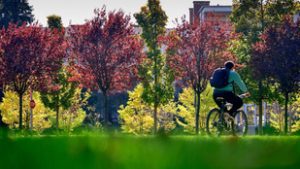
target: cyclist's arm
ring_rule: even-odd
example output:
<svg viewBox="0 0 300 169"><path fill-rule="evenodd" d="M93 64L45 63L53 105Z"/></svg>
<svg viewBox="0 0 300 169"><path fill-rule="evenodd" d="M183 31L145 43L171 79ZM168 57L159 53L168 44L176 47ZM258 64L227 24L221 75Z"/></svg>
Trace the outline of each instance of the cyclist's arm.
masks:
<svg viewBox="0 0 300 169"><path fill-rule="evenodd" d="M245 93L249 91L248 90L245 84L238 73L236 72L234 72L233 75L233 80L241 90L241 91Z"/></svg>

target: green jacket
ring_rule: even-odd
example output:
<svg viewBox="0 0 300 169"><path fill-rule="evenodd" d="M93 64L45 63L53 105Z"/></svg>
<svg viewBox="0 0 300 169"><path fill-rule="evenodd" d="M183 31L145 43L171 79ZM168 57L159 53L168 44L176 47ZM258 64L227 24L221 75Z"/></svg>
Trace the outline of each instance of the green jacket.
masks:
<svg viewBox="0 0 300 169"><path fill-rule="evenodd" d="M228 82L229 83L226 87L220 88L216 88L213 90L218 91L228 91L233 92L233 82L240 88L242 92L246 93L248 90L245 84L238 73L234 71L231 70L229 75Z"/></svg>

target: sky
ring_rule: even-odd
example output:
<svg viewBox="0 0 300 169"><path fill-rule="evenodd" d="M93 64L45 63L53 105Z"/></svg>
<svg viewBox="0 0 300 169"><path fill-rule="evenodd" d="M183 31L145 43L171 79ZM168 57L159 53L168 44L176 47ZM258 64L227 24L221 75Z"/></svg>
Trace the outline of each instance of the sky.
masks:
<svg viewBox="0 0 300 169"><path fill-rule="evenodd" d="M35 19L40 23L45 26L47 25L47 21L46 17L50 15L55 14L61 16L64 26L68 26L70 24L83 24L86 19L92 19L93 15L93 10L96 8L100 8L105 4L108 10L117 10L121 9L127 14L131 14L132 22L135 23L135 21L132 15L135 13L140 11L140 7L146 4L148 0L29 0L30 5L32 5L34 9L33 14L35 15ZM184 15L188 16L189 8L193 7L193 0L161 0L161 4L166 13L169 17L167 27L174 27L174 22L175 18L180 18ZM211 5L231 5L232 0L211 0Z"/></svg>

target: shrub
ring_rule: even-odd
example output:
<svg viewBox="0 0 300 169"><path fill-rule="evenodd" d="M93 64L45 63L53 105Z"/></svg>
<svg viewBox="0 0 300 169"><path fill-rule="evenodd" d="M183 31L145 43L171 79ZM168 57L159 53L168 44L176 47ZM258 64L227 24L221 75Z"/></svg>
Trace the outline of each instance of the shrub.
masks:
<svg viewBox="0 0 300 169"><path fill-rule="evenodd" d="M118 111L121 125L121 129L126 133L137 134L147 134L151 133L154 126L153 113L153 106L150 106L143 101L141 97L144 89L140 83L132 92L128 92L129 96L129 99L126 106L122 105ZM159 107L158 112L158 127L160 131L169 132L173 130L176 127L174 119L174 115L176 114L176 105L174 102L170 102L167 104Z"/></svg>

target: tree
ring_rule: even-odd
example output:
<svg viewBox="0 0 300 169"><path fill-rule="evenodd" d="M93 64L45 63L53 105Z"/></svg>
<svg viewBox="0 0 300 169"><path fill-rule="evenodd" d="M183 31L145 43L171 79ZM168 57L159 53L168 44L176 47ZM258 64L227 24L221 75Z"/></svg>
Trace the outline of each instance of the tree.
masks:
<svg viewBox="0 0 300 169"><path fill-rule="evenodd" d="M61 66L62 60L65 55L65 48L66 46L63 37L56 31L47 30L35 24L30 26L23 25L19 27L16 25L11 25L6 29L2 29L0 36L0 51L2 51L0 66L5 84L12 86L13 90L17 92L19 97L19 128L22 129L22 99L29 86L39 84L49 77L52 72L56 72Z"/></svg>
<svg viewBox="0 0 300 169"><path fill-rule="evenodd" d="M134 27L130 23L130 17L126 15L121 11L115 11L107 13L105 7L95 10L95 17L83 25L77 26L73 26L69 32L69 40L71 47L74 67L72 79L78 81L86 87L98 90L103 94L104 98L102 101L105 125L108 125L111 121L110 113L107 110L107 97L109 94L131 88L132 84L136 81L137 67L141 61L143 55L142 54L143 45L139 38L134 35Z"/></svg>
<svg viewBox="0 0 300 169"><path fill-rule="evenodd" d="M203 21L199 24L190 24L184 20L182 25L178 24L175 32L171 32L165 42L167 46L168 58L168 63L170 66L176 73L178 80L185 81L188 85L192 87L194 91L195 111L195 122L196 134L200 133L199 132L199 126L201 94L207 87L208 81L211 76L213 70L218 67L224 64L224 61L229 60L235 60L234 56L230 52L226 51L229 45L229 41L234 38L234 34L231 33L229 28L223 24L216 23L212 21Z"/></svg>
<svg viewBox="0 0 300 169"><path fill-rule="evenodd" d="M185 132L192 133L190 134L195 133L196 124L195 121L195 114L194 91L193 89L189 87L190 88L185 88L181 94L179 96L178 113L177 111L178 116L176 119L177 123L181 126L183 126ZM203 133L207 132L205 130L206 118L209 111L216 106L216 105L213 99L213 90L212 88L209 84L208 87L201 94L201 105L200 112L199 127Z"/></svg>
<svg viewBox="0 0 300 169"><path fill-rule="evenodd" d="M242 44L241 46L236 46L238 53L234 53L238 56L244 55L243 61L242 63L246 65L249 63L252 58L251 51L251 46L260 40L260 35L265 29L271 25L279 23L284 15L289 14L293 14L296 9L296 0L245 0L241 1L237 0L233 0L233 11L231 15L231 20L233 23L237 32L242 34L241 38ZM267 98L272 99L272 92L269 87L266 78L268 77L263 73L261 73L257 76L251 73L251 68L246 66L242 72L242 76L247 78L244 80L250 82L249 84L251 85L250 90L253 96L254 101L259 104L259 134L262 134L262 106L263 100ZM242 48L247 50L241 50L237 48ZM256 85L251 82L256 82ZM264 59L260 62L263 63Z"/></svg>
<svg viewBox="0 0 300 169"><path fill-rule="evenodd" d="M147 45L147 59L145 59L144 64L140 66L139 75L141 78L144 89L142 96L143 100L150 105L153 105L154 109L153 115L154 119L154 124L153 133L156 134L157 132L158 123L157 114L159 106L166 104L169 100L173 98L173 89L172 84L174 79L171 71L166 63L166 58L162 55L161 50L161 46L158 41L159 37L165 34L167 21L167 16L161 7L159 0L148 0L147 5L142 7L140 12L135 14L134 15L140 27L142 27L143 31L141 36L145 41Z"/></svg>
<svg viewBox="0 0 300 169"><path fill-rule="evenodd" d="M67 70L66 68L62 68L53 80L49 80L49 85L48 85L46 90L42 92L41 97L41 99L44 105L52 110L56 112L56 127L58 130L59 126L59 117L61 109L65 110L69 109L72 105L72 100L75 96L75 92L78 85L74 82L70 82L69 79L71 75Z"/></svg>
<svg viewBox="0 0 300 169"><path fill-rule="evenodd" d="M151 134L154 124L154 119L152 115L153 108L143 101L142 94L144 89L141 83L131 92L129 92L129 99L125 108L123 104L118 111L120 115L119 115L122 130L126 133L130 133L138 135L141 134ZM176 127L174 119L174 115L178 114L175 102L170 101L169 103L159 107L158 112L158 128L162 131L166 132L170 132Z"/></svg>
<svg viewBox="0 0 300 169"><path fill-rule="evenodd" d="M61 113L60 118L59 116L61 122L60 125L60 129L61 127L64 131L69 132L73 131L74 128L81 126L86 116L86 112L84 111L82 107L87 105L88 104L87 101L90 96L91 95L87 92L82 92L81 88L76 88L73 97L69 98L69 99L67 102L71 103L71 106L66 109L62 106L62 110L59 112Z"/></svg>
<svg viewBox="0 0 300 169"><path fill-rule="evenodd" d="M53 72L53 74L51 78L47 79L49 85L48 85L43 89L41 95L41 99L45 106L51 109L56 112L56 129L60 128L59 127L59 120L60 110L63 109L65 110L70 108L72 105L72 99L75 95L75 92L77 85L75 82L70 82L69 79L71 75L68 71L68 70L67 66L62 66L61 69L56 72ZM61 16L52 15L47 17L48 19L48 27L54 31L58 31L62 33L61 36L64 36L64 31L63 26L61 22Z"/></svg>
<svg viewBox="0 0 300 169"><path fill-rule="evenodd" d="M23 24L23 22L30 23L32 23L34 19L34 17L32 13L33 8L29 4L27 0L0 0L0 29L3 27L7 28L10 23L13 23L19 25L19 26Z"/></svg>
<svg viewBox="0 0 300 169"><path fill-rule="evenodd" d="M263 42L257 43L254 47L258 54L254 53L253 58L251 65L256 69L260 69L260 67L267 67L267 75L274 79L279 85L280 92L284 95L285 99L285 133L289 132L288 131L288 107L290 95L299 91L300 87L300 28L299 30L300 25L299 22L295 24L290 17L286 17L280 25L276 25L269 28L263 33L262 38ZM261 58L264 57L264 63L261 63Z"/></svg>
<svg viewBox="0 0 300 169"><path fill-rule="evenodd" d="M62 20L60 16L56 15L51 15L47 17L47 19L48 27L52 29L59 29L57 30L62 31L63 27Z"/></svg>

